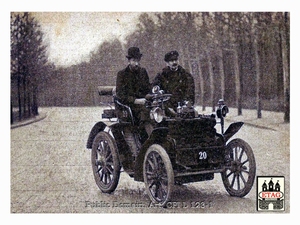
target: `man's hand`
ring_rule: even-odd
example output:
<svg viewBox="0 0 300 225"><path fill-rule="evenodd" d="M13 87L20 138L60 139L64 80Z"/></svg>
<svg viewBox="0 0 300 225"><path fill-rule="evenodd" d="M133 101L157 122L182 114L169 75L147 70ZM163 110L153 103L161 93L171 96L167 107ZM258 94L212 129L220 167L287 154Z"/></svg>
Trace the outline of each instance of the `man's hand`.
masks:
<svg viewBox="0 0 300 225"><path fill-rule="evenodd" d="M134 104L143 105L146 103L146 99L144 98L138 98L140 99L135 99Z"/></svg>

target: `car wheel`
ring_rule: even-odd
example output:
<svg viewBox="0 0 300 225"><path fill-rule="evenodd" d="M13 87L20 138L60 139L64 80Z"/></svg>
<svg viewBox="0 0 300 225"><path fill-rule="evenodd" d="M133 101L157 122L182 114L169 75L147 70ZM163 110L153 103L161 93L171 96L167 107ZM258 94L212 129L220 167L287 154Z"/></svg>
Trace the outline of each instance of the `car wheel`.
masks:
<svg viewBox="0 0 300 225"><path fill-rule="evenodd" d="M174 184L174 174L171 162L169 157L167 153L163 147L157 144L152 144L148 149L145 156L144 160L143 169L143 173L146 190L150 198L153 203L159 205L157 206L165 207L167 203L170 199Z"/></svg>
<svg viewBox="0 0 300 225"><path fill-rule="evenodd" d="M227 144L226 149L226 156L228 159L228 167L221 174L224 186L228 193L232 196L243 197L249 193L253 185L255 177L256 169L256 165L254 155L252 150L248 143L247 143L241 139L234 139Z"/></svg>
<svg viewBox="0 0 300 225"><path fill-rule="evenodd" d="M109 133L103 131L98 133L94 139L92 147L91 158L92 167L95 181L100 190L105 193L109 193L113 192L116 188L118 184L120 175L120 170L121 168L118 155L116 144L113 138Z"/></svg>

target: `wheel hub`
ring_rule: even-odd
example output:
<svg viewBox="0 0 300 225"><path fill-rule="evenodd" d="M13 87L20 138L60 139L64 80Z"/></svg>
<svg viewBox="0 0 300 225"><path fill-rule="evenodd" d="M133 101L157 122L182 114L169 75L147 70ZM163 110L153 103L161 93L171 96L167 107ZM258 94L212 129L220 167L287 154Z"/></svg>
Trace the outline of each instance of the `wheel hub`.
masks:
<svg viewBox="0 0 300 225"><path fill-rule="evenodd" d="M104 166L106 165L106 161L104 157L102 155L99 159L101 165Z"/></svg>
<svg viewBox="0 0 300 225"><path fill-rule="evenodd" d="M239 161L233 161L231 164L232 170L236 175L240 173L243 169L242 163Z"/></svg>
<svg viewBox="0 0 300 225"><path fill-rule="evenodd" d="M106 161L104 157L103 156L99 156L99 157L96 161L96 165L98 166L105 167L106 165Z"/></svg>
<svg viewBox="0 0 300 225"><path fill-rule="evenodd" d="M159 170L155 170L154 173L154 177L156 181L160 181L162 176L162 174Z"/></svg>

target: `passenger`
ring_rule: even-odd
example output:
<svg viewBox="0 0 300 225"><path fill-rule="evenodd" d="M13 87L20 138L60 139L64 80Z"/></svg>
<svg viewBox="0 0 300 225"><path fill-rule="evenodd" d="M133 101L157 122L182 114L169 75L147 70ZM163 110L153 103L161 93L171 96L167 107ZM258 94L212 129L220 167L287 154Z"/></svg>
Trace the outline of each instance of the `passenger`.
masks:
<svg viewBox="0 0 300 225"><path fill-rule="evenodd" d="M117 76L116 87L116 95L122 104L128 105L131 109L133 114L134 123L140 126L142 139L145 139L147 135L144 128L144 123L149 120L149 112L145 106L146 101L145 97L150 91L151 87L148 74L145 68L140 67L140 62L142 55L138 47L131 47L128 49L128 53L126 57L128 60L128 66L124 69L118 72Z"/></svg>

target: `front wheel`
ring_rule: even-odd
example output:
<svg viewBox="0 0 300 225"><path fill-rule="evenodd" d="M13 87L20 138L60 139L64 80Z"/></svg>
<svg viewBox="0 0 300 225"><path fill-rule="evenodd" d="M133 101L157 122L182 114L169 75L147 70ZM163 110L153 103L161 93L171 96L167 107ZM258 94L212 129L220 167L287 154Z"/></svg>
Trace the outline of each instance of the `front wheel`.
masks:
<svg viewBox="0 0 300 225"><path fill-rule="evenodd" d="M91 160L94 177L96 183L100 190L105 193L109 193L113 192L116 188L118 184L120 175L120 170L121 168L118 155L116 144L114 140L111 135L103 131L98 133L94 139L92 147Z"/></svg>
<svg viewBox="0 0 300 225"><path fill-rule="evenodd" d="M247 143L241 139L235 139L230 141L226 147L226 157L228 157L229 163L229 167L225 171L221 173L222 178L225 188L230 195L238 197L243 197L249 193L253 185L255 177L256 169L256 165L254 155L252 150L248 143Z"/></svg>
<svg viewBox="0 0 300 225"><path fill-rule="evenodd" d="M174 174L171 162L168 155L163 147L156 144L152 144L148 149L145 156L144 160L143 169L143 173L146 190L150 198L153 203L159 205L157 206L165 207L167 203L170 199L174 184Z"/></svg>

